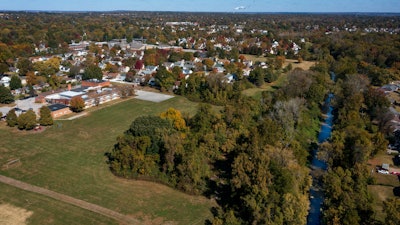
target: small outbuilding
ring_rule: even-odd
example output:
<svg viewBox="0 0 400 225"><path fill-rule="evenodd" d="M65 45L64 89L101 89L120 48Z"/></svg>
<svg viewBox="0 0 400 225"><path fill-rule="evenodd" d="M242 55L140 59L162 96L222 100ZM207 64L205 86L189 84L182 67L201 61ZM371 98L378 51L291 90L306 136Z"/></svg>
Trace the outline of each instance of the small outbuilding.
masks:
<svg viewBox="0 0 400 225"><path fill-rule="evenodd" d="M389 171L389 164L385 163L383 163L381 168L384 170Z"/></svg>

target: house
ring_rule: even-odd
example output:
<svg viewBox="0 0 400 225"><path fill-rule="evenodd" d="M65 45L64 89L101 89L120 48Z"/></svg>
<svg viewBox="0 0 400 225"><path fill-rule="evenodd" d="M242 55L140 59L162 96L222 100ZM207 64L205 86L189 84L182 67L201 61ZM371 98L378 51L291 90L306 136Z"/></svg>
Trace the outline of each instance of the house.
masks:
<svg viewBox="0 0 400 225"><path fill-rule="evenodd" d="M227 83L233 83L237 77L235 74L228 74L224 76L222 82Z"/></svg>
<svg viewBox="0 0 400 225"><path fill-rule="evenodd" d="M1 78L0 83L1 84L2 84L6 87L8 87L11 80L11 78L7 76L5 76Z"/></svg>
<svg viewBox="0 0 400 225"><path fill-rule="evenodd" d="M398 90L398 86L393 84L389 84L385 85L380 88L385 94L396 91Z"/></svg>
<svg viewBox="0 0 400 225"><path fill-rule="evenodd" d="M49 108L51 112L51 117L52 115L53 119L72 113L72 112L67 105L61 104L56 103L56 104L49 105L48 108Z"/></svg>

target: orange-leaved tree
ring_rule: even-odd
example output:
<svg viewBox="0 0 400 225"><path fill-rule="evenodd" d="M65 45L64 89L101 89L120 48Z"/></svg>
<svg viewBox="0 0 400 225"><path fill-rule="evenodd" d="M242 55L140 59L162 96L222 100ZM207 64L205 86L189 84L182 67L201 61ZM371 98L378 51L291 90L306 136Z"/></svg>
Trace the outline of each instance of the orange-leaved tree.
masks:
<svg viewBox="0 0 400 225"><path fill-rule="evenodd" d="M173 108L169 108L166 112L161 113L160 117L164 119L166 119L170 121L175 129L176 129L183 132L187 130L188 128L186 125L186 123L179 110Z"/></svg>
<svg viewBox="0 0 400 225"><path fill-rule="evenodd" d="M74 112L79 112L83 111L85 107L85 103L81 96L76 96L72 98L70 102L70 109Z"/></svg>

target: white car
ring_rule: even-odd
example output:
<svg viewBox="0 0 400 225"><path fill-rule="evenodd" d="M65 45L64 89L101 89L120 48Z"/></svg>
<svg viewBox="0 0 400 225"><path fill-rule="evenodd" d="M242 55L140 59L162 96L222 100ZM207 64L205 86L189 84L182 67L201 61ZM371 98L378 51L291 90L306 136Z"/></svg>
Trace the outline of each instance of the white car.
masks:
<svg viewBox="0 0 400 225"><path fill-rule="evenodd" d="M389 171L385 170L378 170L378 173L385 174L389 174Z"/></svg>

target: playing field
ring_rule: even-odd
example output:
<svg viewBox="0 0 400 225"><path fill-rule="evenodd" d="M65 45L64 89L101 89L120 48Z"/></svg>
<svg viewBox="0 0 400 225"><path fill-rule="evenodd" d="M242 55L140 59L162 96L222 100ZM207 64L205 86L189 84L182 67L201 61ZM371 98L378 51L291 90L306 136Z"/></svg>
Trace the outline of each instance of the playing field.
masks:
<svg viewBox="0 0 400 225"><path fill-rule="evenodd" d="M6 127L4 122L0 122L0 167L13 159L19 159L19 163L0 170L0 174L7 176L105 207L140 220L145 224L204 224L205 220L211 216L210 208L213 204L211 200L201 197L187 195L166 186L150 182L127 180L118 178L111 174L107 166L104 153L110 150L115 142L116 137L126 130L135 118L142 115L156 115L172 107L179 109L184 113L194 114L197 105L179 96L174 98L158 103L133 99L95 111L88 112L88 115L72 120L55 121L55 125L40 132L33 132L19 131L15 128ZM33 213L27 220L29 224L64 224L64 221L75 221L71 224L107 224L114 221L97 214L41 196L0 184L0 204L11 204Z"/></svg>

